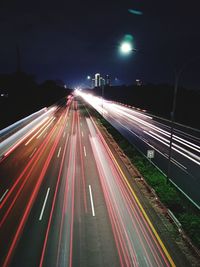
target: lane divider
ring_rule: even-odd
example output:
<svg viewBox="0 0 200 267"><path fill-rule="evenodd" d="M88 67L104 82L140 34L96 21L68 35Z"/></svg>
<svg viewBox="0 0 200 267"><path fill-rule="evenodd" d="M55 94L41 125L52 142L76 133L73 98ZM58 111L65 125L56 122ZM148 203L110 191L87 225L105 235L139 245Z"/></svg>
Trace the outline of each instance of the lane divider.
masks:
<svg viewBox="0 0 200 267"><path fill-rule="evenodd" d="M89 190L91 205L92 211L92 215L94 218L95 214L94 205L92 192L91 185L89 185Z"/></svg>
<svg viewBox="0 0 200 267"><path fill-rule="evenodd" d="M86 151L85 145L84 147L84 152L85 158L87 156Z"/></svg>
<svg viewBox="0 0 200 267"><path fill-rule="evenodd" d="M44 202L42 207L41 214L40 213L39 221L43 220L42 219L46 204L49 194L50 190L50 188L48 188L47 191Z"/></svg>
<svg viewBox="0 0 200 267"><path fill-rule="evenodd" d="M59 158L61 150L61 148L60 146L57 156L57 158Z"/></svg>
<svg viewBox="0 0 200 267"><path fill-rule="evenodd" d="M9 190L8 188L4 193L0 199L0 204L8 192Z"/></svg>

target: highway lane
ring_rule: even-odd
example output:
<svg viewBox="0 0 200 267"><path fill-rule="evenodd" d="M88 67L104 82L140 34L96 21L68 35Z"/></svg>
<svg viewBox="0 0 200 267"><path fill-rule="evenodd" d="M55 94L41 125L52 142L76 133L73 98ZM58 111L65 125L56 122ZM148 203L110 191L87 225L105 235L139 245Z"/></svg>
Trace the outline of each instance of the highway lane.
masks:
<svg viewBox="0 0 200 267"><path fill-rule="evenodd" d="M34 153L35 157L23 176L22 180L27 179L19 195L20 184L16 189L15 193L9 196L0 212L0 238L4 246L0 252L1 266L12 266L175 266L174 262L149 219L140 204L104 139L94 124L92 119L83 105L73 101L70 110L64 108L60 110L60 116L55 119L53 124L44 135L42 141L43 147ZM25 143L12 152L1 164L14 159L31 147L31 152L40 141L34 137L26 147ZM5 219L5 214L13 201L13 206ZM27 166L27 162L20 158L21 165ZM184 261L180 266L189 266ZM17 180L13 179L12 184ZM7 168L7 173L11 172ZM16 156L11 157L12 153Z"/></svg>
<svg viewBox="0 0 200 267"><path fill-rule="evenodd" d="M67 138L66 151L61 159L59 170L55 174L54 159L56 164L59 162L57 156L54 157L52 167L54 171L49 168L46 180L47 183L41 193L41 199L45 199L44 197L48 188L51 188L51 192L57 192L50 195L46 205L44 217L42 226L44 231L38 226L38 202L37 200L30 215L30 218L25 228L25 233L21 238L21 247L17 248L12 264L12 266L17 266L20 262L20 266L24 266L28 263L32 266L38 266L41 259L44 266L70 266L70 257L72 248L70 245L72 226L73 220L73 266L107 266L111 264L111 266L119 266L118 257L112 235L112 230L109 222L105 205L99 185L95 190L96 183L91 177L89 182L90 186L84 179L82 171L85 171L85 167L81 168L83 157L88 157L85 153L89 152L88 146L86 141L87 133L85 130L84 121L79 122L78 115L76 119L71 113L71 120L68 124L71 131ZM98 178L96 166L94 161L86 161L89 168L89 178L92 173L96 179ZM95 205L95 216L93 216L91 206L91 199L89 189L90 187L94 195L93 205ZM60 171L60 182L53 186L48 183L49 179L55 182L55 177L59 176ZM37 251L42 251L44 248L44 258L37 254ZM24 243L27 248L31 247L31 251L28 249L27 253L24 253ZM77 126L73 126L73 116ZM100 206L100 215L98 215L98 206ZM73 204L74 194L76 194L74 205ZM76 170L73 168L76 160ZM31 238L33 231L35 239ZM44 238L48 236L46 244ZM60 146L65 139L62 138ZM84 145L82 145L81 139L83 139ZM51 211L54 216L51 217ZM44 230L47 229L49 224L49 230ZM65 130L69 133L69 129ZM30 252L35 251L35 253Z"/></svg>
<svg viewBox="0 0 200 267"><path fill-rule="evenodd" d="M147 157L147 150L154 150L155 154L154 158L150 160L164 173L167 174L168 166L169 145L170 133L170 127L168 124L162 123L158 120L142 112L105 100L102 102L102 98L95 97L81 92L77 92L84 100L90 104L100 113L125 137ZM175 128L173 137L172 148L171 168L170 175L170 181L176 185L194 204L200 208L200 196L198 190L200 186L200 178L199 174L200 166L200 137L189 134L187 128L187 132Z"/></svg>
<svg viewBox="0 0 200 267"><path fill-rule="evenodd" d="M42 148L48 141L46 137L47 137L47 133L53 129L53 124L59 119L61 114L60 110L53 115L45 122L33 131L31 129L31 134L28 133L27 139L25 139L21 142L19 146L14 147L16 148L11 147L11 152L8 152L8 156L3 159L0 165L1 183L0 192L0 196L11 186L14 181L18 177L22 176L26 169L31 166L34 161L36 156ZM31 143L34 138L34 145Z"/></svg>
<svg viewBox="0 0 200 267"><path fill-rule="evenodd" d="M10 260L9 259L23 229L25 223L27 219L31 208L36 197L41 184L44 178L45 172L49 164L52 154L55 149L58 137L56 136L60 133L61 129L55 124L54 126L46 136L45 140L41 140L42 145L36 152L19 176L14 176L14 173L11 174L15 177L10 185L9 191L1 202L0 219L1 217L0 223L1 233L0 231L1 240L4 245L0 252L1 254L1 259L3 260L7 252L7 256L6 260ZM15 149L13 160L17 160L22 153L28 148L25 144L21 144L21 152ZM9 251L7 245L10 244L10 240L12 241ZM24 160L18 163L24 166ZM10 158L8 157L2 163L6 162ZM11 169L7 169L7 173L9 173ZM58 124L60 119L61 117L57 121Z"/></svg>

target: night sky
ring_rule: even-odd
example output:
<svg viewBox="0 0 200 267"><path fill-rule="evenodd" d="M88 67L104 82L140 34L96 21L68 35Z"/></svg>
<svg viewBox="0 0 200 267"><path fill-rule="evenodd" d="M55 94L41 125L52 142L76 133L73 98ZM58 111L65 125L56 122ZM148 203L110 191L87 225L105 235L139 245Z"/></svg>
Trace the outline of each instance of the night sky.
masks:
<svg viewBox="0 0 200 267"><path fill-rule="evenodd" d="M130 84L138 78L146 82L173 82L174 68L178 69L186 63L186 67L181 78L181 82L189 85L198 87L200 74L200 0L181 1L171 0L166 1L158 0L112 0L90 1L44 0L0 0L0 73L7 73L16 71L16 43L20 47L23 71L34 74L39 82L48 79L61 79L68 85L73 86L87 84L86 77L95 73L110 74L113 81L116 76L119 83ZM119 54L118 47L126 34L133 36L133 43L137 51L128 56L123 57ZM130 10L140 11L130 13Z"/></svg>

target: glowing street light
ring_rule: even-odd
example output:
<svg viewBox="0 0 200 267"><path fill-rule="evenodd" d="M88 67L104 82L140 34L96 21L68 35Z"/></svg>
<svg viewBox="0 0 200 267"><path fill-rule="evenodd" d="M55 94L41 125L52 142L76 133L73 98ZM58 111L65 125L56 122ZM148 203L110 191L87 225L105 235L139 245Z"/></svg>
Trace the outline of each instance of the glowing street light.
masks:
<svg viewBox="0 0 200 267"><path fill-rule="evenodd" d="M128 54L134 50L131 43L129 42L123 42L120 47L120 50L122 54Z"/></svg>

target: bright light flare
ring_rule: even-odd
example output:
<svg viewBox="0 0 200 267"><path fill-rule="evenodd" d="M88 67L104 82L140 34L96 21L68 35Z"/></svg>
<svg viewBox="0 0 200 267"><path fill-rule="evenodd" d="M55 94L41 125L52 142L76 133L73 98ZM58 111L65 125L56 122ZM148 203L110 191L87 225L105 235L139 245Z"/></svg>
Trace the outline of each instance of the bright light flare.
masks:
<svg viewBox="0 0 200 267"><path fill-rule="evenodd" d="M122 54L129 54L132 50L133 52L133 50L132 46L130 42L123 42L120 47L120 50Z"/></svg>

